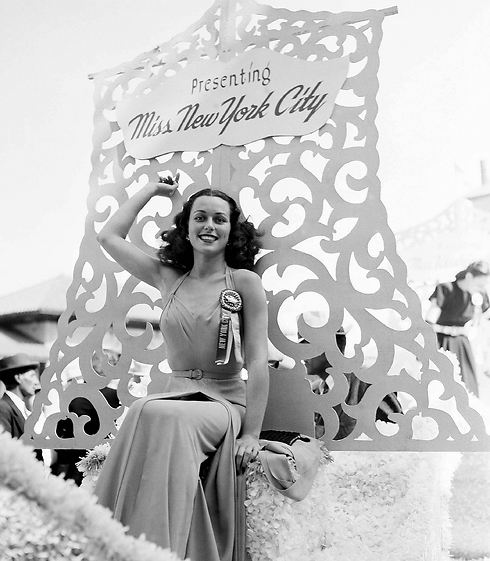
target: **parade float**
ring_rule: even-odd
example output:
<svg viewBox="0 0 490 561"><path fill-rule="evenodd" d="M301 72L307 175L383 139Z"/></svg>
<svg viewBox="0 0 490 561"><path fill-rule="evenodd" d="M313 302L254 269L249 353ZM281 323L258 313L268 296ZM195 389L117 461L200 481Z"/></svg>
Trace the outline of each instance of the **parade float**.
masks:
<svg viewBox="0 0 490 561"><path fill-rule="evenodd" d="M117 67L92 76L95 90L94 145L86 228L58 331L26 431L24 443L42 449L92 449L85 471L93 480L127 407L138 397L131 384L131 365L136 363L148 372L147 393L159 392L159 373L169 371L161 339L151 324L137 337L126 330L126 317L133 310L151 313L161 308L161 296L123 271L99 246L95 236L115 209L148 180L180 173L179 196L145 209L130 233L130 240L149 253L158 246L158 233L169 226L173 208L204 185L225 190L238 200L245 214L264 232L262 252L256 264L269 301L269 337L272 345L295 365L290 370L271 370L271 388L264 429L291 431L318 438L325 450L308 497L296 502L271 486L259 462L250 466L247 476L247 549L252 560L448 560L451 541L449 506L451 480L462 453L490 451L490 430L480 408L457 378L457 365L437 348L434 334L423 319L420 300L407 281L407 269L397 250L380 196L376 127L379 51L385 17L396 13L396 8L343 13L290 11L247 1L223 0L214 3L198 21L168 42ZM20 444L1 437L0 468L3 499L17 523L10 531L2 520L2 539L13 549L27 503L37 508L36 534L29 543L51 543L59 559L174 559L170 553L124 535L124 530L95 504L89 492L45 474L41 465L32 466ZM93 402L101 423L95 435L83 431L87 419L71 413L68 404L78 395ZM322 391L318 391L304 364L324 354L329 359ZM92 356L110 345L122 353L117 364L103 363L104 378L92 370ZM111 409L98 392L110 379L119 380L118 395L123 407ZM378 411L388 395L397 395L402 408L380 421ZM86 383L66 386L63 381L71 368L79 368ZM62 439L56 433L58 422L69 419L75 436ZM350 400L351 378L365 384L363 393ZM339 331L348 334L344 353L336 343ZM349 420L349 430L339 438L344 419ZM5 467L9 461L19 467L13 471Z"/></svg>

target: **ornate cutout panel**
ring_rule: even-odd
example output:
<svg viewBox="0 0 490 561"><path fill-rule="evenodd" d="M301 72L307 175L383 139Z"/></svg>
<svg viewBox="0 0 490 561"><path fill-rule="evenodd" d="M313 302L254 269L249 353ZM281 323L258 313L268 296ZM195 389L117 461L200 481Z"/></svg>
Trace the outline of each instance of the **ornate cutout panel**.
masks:
<svg viewBox="0 0 490 561"><path fill-rule="evenodd" d="M25 436L38 447L92 447L115 431L125 408L111 409L98 391L112 379L119 379L118 396L125 407L140 395L159 391L159 377L168 368L158 326L161 296L121 270L100 248L95 237L109 216L146 181L156 179L158 173L181 173L180 194L172 200L151 201L130 232L130 240L149 253L156 249L158 231L169 226L171 213L192 193L207 186L222 188L238 199L244 211L264 233L264 249L257 264L269 301L270 341L295 366L290 370L271 370L271 392L264 428L285 429L320 435L331 449L391 450L490 450L490 435L476 403L459 382L450 358L437 350L434 333L422 318L420 300L407 283L407 268L397 253L394 235L388 226L380 196L376 127L379 51L384 13L373 10L361 13L295 12L247 2L216 2L199 21L171 41L124 64L95 76L94 148L86 230L58 333ZM116 101L151 90L195 60L231 57L259 46L306 60L325 60L350 55L350 70L328 123L308 136L267 138L242 147L221 147L212 151L171 153L149 160L137 160L127 155L115 117ZM84 432L85 419L69 411L69 405L76 395L86 397L96 407L101 424L94 435ZM60 420L68 418L73 423L74 437L59 439L55 430ZM113 366L101 352L109 346L120 349L120 360ZM86 384L66 384L71 370L81 371ZM94 352L102 356L104 376L97 373L91 364ZM148 384L135 384L134 367L145 373ZM135 319L145 318L142 328Z"/></svg>

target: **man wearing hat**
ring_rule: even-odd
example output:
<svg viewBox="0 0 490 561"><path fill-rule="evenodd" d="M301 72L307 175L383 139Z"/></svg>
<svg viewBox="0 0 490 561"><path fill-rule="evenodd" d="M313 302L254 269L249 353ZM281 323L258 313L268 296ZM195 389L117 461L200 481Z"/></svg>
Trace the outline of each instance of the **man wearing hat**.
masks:
<svg viewBox="0 0 490 561"><path fill-rule="evenodd" d="M24 432L24 427L25 421L30 413L26 405L25 400L33 396L40 386L37 371L39 363L30 359L26 354L21 353L4 358L0 360L0 379L4 383L6 390L0 401L0 426L15 438L20 438Z"/></svg>

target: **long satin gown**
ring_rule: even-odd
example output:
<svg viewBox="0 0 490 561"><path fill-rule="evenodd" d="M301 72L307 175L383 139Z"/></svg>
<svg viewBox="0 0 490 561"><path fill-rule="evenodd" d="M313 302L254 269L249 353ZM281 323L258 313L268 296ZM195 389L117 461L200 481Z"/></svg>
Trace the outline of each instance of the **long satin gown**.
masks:
<svg viewBox="0 0 490 561"><path fill-rule="evenodd" d="M189 558L193 561L237 561L244 556L244 506L237 499L237 489L244 489L237 482L234 459L234 443L240 429L245 409L245 383L240 375L243 365L241 353L232 353L228 363L219 367L215 364L217 340L221 309L218 301L195 317L179 298L178 291L187 274L178 279L171 291L162 314L161 325L169 364L175 374L161 374L167 377L165 392L139 399L132 404L111 449L94 490L99 503L111 509L115 518L128 528L128 533L136 537L144 533L147 539L164 548L169 548L182 558ZM234 289L233 272L227 268L222 287ZM202 379L179 377L196 368L205 372ZM209 457L211 464L204 483L200 476L201 465Z"/></svg>

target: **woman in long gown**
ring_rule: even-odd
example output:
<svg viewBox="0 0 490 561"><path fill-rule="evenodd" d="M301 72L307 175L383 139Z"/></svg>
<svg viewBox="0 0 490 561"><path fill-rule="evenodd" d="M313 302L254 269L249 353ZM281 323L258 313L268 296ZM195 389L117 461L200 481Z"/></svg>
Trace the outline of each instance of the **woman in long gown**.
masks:
<svg viewBox="0 0 490 561"><path fill-rule="evenodd" d="M490 306L486 289L490 276L490 268L487 263L480 261L469 264L467 268L457 274L454 281L438 284L429 299L431 304L426 316L427 321L432 324L437 335L439 347L454 353L457 357L460 365L462 379L468 390L478 396L477 367L472 348L468 335L471 327L477 320L476 314L485 312Z"/></svg>
<svg viewBox="0 0 490 561"><path fill-rule="evenodd" d="M242 475L248 462L258 456L258 440L268 396L267 335L267 305L260 278L251 270L259 248L257 232L251 223L244 221L236 202L221 191L205 189L190 197L174 220L174 226L162 234L163 244L157 257L148 256L125 238L138 213L153 196L173 196L178 184L174 183L149 183L121 206L100 232L98 239L106 251L131 274L161 291L164 307L161 326L171 374L160 374L166 377L165 392L134 401L113 444L95 489L98 502L112 510L131 535L145 534L147 539L193 561L237 561L244 558L244 506L238 495L243 488ZM246 383L240 375L245 359L249 378ZM205 479L200 474L204 461L208 467Z"/></svg>

